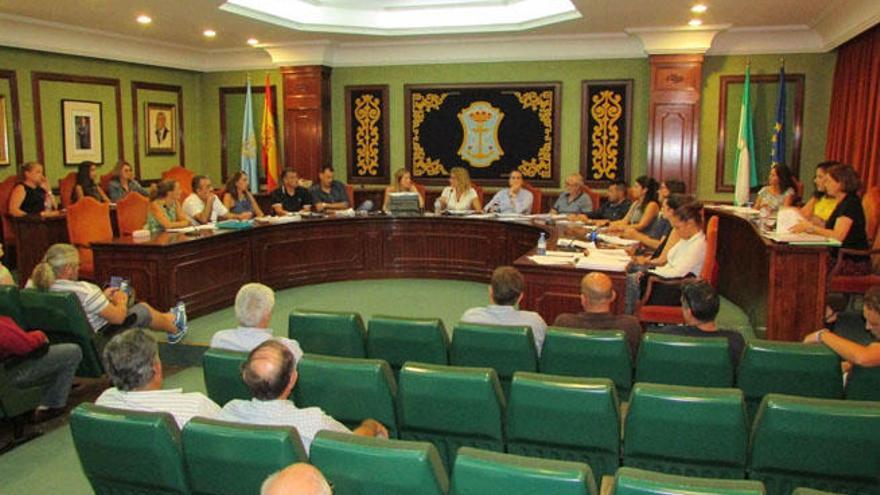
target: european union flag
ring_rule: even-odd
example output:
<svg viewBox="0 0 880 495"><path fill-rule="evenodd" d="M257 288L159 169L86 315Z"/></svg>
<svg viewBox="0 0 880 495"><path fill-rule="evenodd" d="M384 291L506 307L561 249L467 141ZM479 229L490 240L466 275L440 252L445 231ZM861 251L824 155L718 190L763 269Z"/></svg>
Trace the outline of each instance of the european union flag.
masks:
<svg viewBox="0 0 880 495"><path fill-rule="evenodd" d="M771 139L771 165L783 164L785 161L785 123L786 101L786 90L784 66L780 66L776 115L773 133Z"/></svg>

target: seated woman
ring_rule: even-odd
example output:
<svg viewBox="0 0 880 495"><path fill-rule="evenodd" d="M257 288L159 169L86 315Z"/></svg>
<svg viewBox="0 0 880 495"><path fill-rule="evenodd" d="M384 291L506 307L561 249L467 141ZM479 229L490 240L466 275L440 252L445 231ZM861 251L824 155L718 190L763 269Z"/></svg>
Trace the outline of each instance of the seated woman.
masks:
<svg viewBox="0 0 880 495"><path fill-rule="evenodd" d="M394 184L385 188L383 203L383 211L389 211L389 208L391 193L406 192L413 192L418 194L419 209L423 209L425 199L418 190L412 180L411 173L405 169L398 169L394 175Z"/></svg>
<svg viewBox="0 0 880 495"><path fill-rule="evenodd" d="M666 209L664 203L673 194L683 195L686 189L685 185L682 181L674 180L666 180L661 182L658 191L658 201L661 207L657 220L645 232L641 232L633 227L626 227L621 234L621 237L634 240L638 240L642 246L653 251L658 249L658 246L667 239L672 229L669 217L678 205L683 204L684 201L677 201L670 211Z"/></svg>
<svg viewBox="0 0 880 495"><path fill-rule="evenodd" d="M181 228L189 226L190 222L183 212L180 202L181 189L177 181L163 181L156 188L152 196L148 211L146 229L152 233L156 233L173 228Z"/></svg>
<svg viewBox="0 0 880 495"><path fill-rule="evenodd" d="M113 177L108 184L108 195L111 201L115 202L121 199L130 192L135 192L145 196L149 196L149 192L138 183L134 178L134 174L133 169L129 163L123 160L119 160L112 173Z"/></svg>
<svg viewBox="0 0 880 495"><path fill-rule="evenodd" d="M829 161L819 163L816 167L814 180L815 190L812 196L800 210L803 217L811 221L817 225L824 225L827 220L833 212L838 203L837 199L827 194L826 189L826 181L828 170L839 162Z"/></svg>
<svg viewBox="0 0 880 495"><path fill-rule="evenodd" d="M43 171L43 165L37 162L27 162L20 169L18 183L14 186L9 198L8 209L10 216L19 217L30 215L53 216L58 215L55 199Z"/></svg>
<svg viewBox="0 0 880 495"><path fill-rule="evenodd" d="M98 177L97 165L91 162L86 161L81 163L78 167L76 179L76 184L71 194L71 204L75 203L79 199L88 196L100 202L111 202L108 197L96 182Z"/></svg>
<svg viewBox="0 0 880 495"><path fill-rule="evenodd" d="M435 209L438 211L454 211L461 212L470 210L475 211L480 211L483 207L476 191L471 185L471 181L468 173L466 169L461 167L454 167L450 172L450 185L444 188L440 196L435 203Z"/></svg>
<svg viewBox="0 0 880 495"><path fill-rule="evenodd" d="M575 215L579 214L584 215L593 211L594 207L591 197L583 190L584 183L583 176L578 173L574 173L565 178L564 189L551 209L549 214L566 214Z"/></svg>
<svg viewBox="0 0 880 495"><path fill-rule="evenodd" d="M626 313L632 314L647 287L648 276L655 275L665 279L679 278L691 275L699 276L702 271L707 246L706 237L702 230L702 203L694 201L679 206L669 218L679 238L666 254L664 260L658 260L656 267L644 272L638 272L630 275L638 278L638 286L628 283L626 295ZM657 305L679 306L680 302L680 291L677 287L664 285L655 285L650 302Z"/></svg>
<svg viewBox="0 0 880 495"><path fill-rule="evenodd" d="M657 220L660 207L659 206L657 189L659 184L652 178L645 176L638 177L632 187L632 195L637 199L630 207L625 217L620 220L614 221L609 224L608 233L622 233L627 227L631 227L636 231L650 234L654 224Z"/></svg>
<svg viewBox="0 0 880 495"><path fill-rule="evenodd" d="M10 272L7 267L0 263L0 286L9 285L16 285L14 280ZM3 247L2 243L0 243L0 258L2 258L4 254Z"/></svg>
<svg viewBox="0 0 880 495"><path fill-rule="evenodd" d="M264 216L262 211L248 188L249 184L248 175L241 171L237 171L227 181L225 187L225 192L223 198L223 204L229 211L229 217L241 220L246 220L251 218Z"/></svg>
<svg viewBox="0 0 880 495"><path fill-rule="evenodd" d="M624 230L624 237L640 241L640 249L636 251L644 253L633 257L633 263L640 265L658 266L664 264L666 260L666 255L679 239L677 231L672 228L670 220L677 208L687 203L694 201L694 197L684 194L672 194L661 201L661 214L669 225L669 229L665 231L660 239L655 239L645 234L630 229Z"/></svg>
<svg viewBox="0 0 880 495"><path fill-rule="evenodd" d="M95 332L103 337L108 337L121 330L132 327L141 327L166 332L168 336L168 342L172 344L179 342L187 332L187 319L184 305L180 303L165 313L160 312L143 302L129 306L129 297L126 292L115 288L101 289L92 283L78 280L79 256L77 249L70 244L60 243L50 246L42 260L35 268L27 286L41 290L55 292L73 292L79 299L90 325Z"/></svg>
<svg viewBox="0 0 880 495"><path fill-rule="evenodd" d="M862 367L875 367L880 366L880 319L880 286L874 286L865 292L863 306L863 315L866 322L865 328L872 334L874 341L865 346L837 335L826 329L822 329L805 336L803 343L822 343L838 354L844 360L843 365L844 371L848 371L854 365Z"/></svg>
<svg viewBox="0 0 880 495"><path fill-rule="evenodd" d="M756 210L769 209L771 214L775 214L782 206L791 206L794 200L796 191L793 176L789 168L783 164L778 164L771 167L768 177L768 185L759 190L754 207Z"/></svg>

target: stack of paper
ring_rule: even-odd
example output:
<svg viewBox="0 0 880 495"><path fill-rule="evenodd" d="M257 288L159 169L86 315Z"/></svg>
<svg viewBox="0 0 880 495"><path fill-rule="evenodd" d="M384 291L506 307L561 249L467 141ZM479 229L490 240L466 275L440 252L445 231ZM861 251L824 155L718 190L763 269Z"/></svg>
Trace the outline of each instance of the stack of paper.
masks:
<svg viewBox="0 0 880 495"><path fill-rule="evenodd" d="M576 262L581 257L572 253L561 253L565 255L558 255L562 252L549 252L545 255L535 255L529 256L529 259L539 265L564 265L575 266Z"/></svg>
<svg viewBox="0 0 880 495"><path fill-rule="evenodd" d="M216 230L217 226L213 223L210 223L202 225L184 227L180 228L172 228L166 229L166 232L173 233L185 233L189 232L191 233L201 231Z"/></svg>
<svg viewBox="0 0 880 495"><path fill-rule="evenodd" d="M640 242L636 240L625 239L620 237L607 234L599 234L598 237L601 241L611 244L622 246L626 246L635 245Z"/></svg>
<svg viewBox="0 0 880 495"><path fill-rule="evenodd" d="M781 243L788 243L796 245L818 245L839 246L842 244L838 240L817 235L804 233L768 233L764 235L773 241Z"/></svg>
<svg viewBox="0 0 880 495"><path fill-rule="evenodd" d="M262 217L257 219L258 222L262 222L270 224L281 224L301 221L302 217L298 214L291 214L293 215L277 216L268 216Z"/></svg>
<svg viewBox="0 0 880 495"><path fill-rule="evenodd" d="M585 269L607 271L621 272L625 270L631 259L628 253L622 249L600 249L593 246L588 249L589 254L577 260L576 267L579 269Z"/></svg>
<svg viewBox="0 0 880 495"><path fill-rule="evenodd" d="M559 238L556 242L557 247L573 247L581 249L587 249L595 246L593 243L574 239L566 238Z"/></svg>

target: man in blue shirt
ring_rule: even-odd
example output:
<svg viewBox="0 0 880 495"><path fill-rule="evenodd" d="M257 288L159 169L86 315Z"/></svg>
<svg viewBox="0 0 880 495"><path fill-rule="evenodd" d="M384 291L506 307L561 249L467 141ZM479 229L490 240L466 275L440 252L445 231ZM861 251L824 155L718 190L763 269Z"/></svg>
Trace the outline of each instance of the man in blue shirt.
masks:
<svg viewBox="0 0 880 495"><path fill-rule="evenodd" d="M533 198L532 193L523 188L523 177L521 171L515 170L509 175L509 187L501 190L496 193L492 200L487 203L483 210L488 212L526 214L531 213Z"/></svg>
<svg viewBox="0 0 880 495"><path fill-rule="evenodd" d="M316 211L321 212L325 210L344 210L350 207L347 191L345 185L338 181L334 180L334 171L332 166L326 165L322 167L319 177L319 182L311 187L311 193L314 206Z"/></svg>
<svg viewBox="0 0 880 495"><path fill-rule="evenodd" d="M619 220L625 217L631 205L630 201L627 198L627 184L623 181L615 181L609 186L606 201L602 202L600 207L596 210L587 214L588 218L594 220L601 220L612 221Z"/></svg>
<svg viewBox="0 0 880 495"><path fill-rule="evenodd" d="M587 214L594 210L591 197L583 190L584 182L583 177L578 173L574 173L566 178L564 185L565 190L561 193L550 212L552 214Z"/></svg>

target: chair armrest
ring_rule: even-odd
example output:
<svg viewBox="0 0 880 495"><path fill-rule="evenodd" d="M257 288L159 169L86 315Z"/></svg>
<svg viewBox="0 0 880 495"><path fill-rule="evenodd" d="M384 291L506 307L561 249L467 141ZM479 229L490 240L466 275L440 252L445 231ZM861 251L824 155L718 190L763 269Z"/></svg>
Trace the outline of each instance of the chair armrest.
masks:
<svg viewBox="0 0 880 495"><path fill-rule="evenodd" d="M880 248L872 249L863 249L865 250L846 248L839 248L834 266L829 274L828 283L835 277L838 276L842 265L841 261L845 255L852 255L869 257L880 254Z"/></svg>
<svg viewBox="0 0 880 495"><path fill-rule="evenodd" d="M645 292L639 304L639 307L647 305L648 302L652 294L655 284L659 285L674 286L680 286L687 281L696 280L698 277L692 276L669 278L664 278L657 275L649 274L645 274L649 276Z"/></svg>

